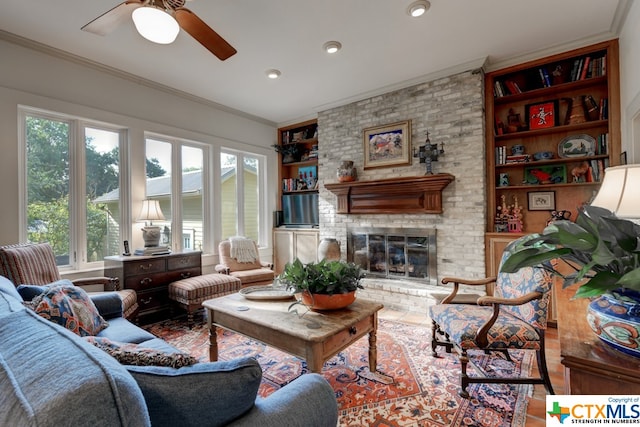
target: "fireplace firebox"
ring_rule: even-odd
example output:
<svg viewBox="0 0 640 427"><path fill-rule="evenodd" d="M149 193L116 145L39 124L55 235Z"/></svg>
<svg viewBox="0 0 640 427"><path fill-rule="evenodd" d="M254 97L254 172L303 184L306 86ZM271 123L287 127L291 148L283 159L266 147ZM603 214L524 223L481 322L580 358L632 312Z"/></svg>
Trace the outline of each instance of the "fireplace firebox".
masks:
<svg viewBox="0 0 640 427"><path fill-rule="evenodd" d="M431 285L437 285L436 229L402 228L349 228L347 235L347 260L356 264L366 271L368 278L377 277L391 279L406 279L419 281Z"/></svg>

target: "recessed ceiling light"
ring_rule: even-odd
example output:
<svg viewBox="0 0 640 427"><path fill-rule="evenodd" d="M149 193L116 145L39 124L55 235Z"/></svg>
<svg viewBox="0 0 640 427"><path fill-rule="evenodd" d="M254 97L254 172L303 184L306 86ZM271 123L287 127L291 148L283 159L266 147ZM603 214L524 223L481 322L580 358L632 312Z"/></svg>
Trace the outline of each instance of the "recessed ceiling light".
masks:
<svg viewBox="0 0 640 427"><path fill-rule="evenodd" d="M338 52L341 48L342 46L340 42L334 41L327 41L323 46L323 50L330 54Z"/></svg>
<svg viewBox="0 0 640 427"><path fill-rule="evenodd" d="M276 79L280 77L281 76L281 72L279 70L275 69L269 69L271 70L267 70L266 73L267 77L271 79Z"/></svg>
<svg viewBox="0 0 640 427"><path fill-rule="evenodd" d="M410 5L407 10L408 14L413 17L419 17L426 13L430 6L430 2L426 0L417 0Z"/></svg>

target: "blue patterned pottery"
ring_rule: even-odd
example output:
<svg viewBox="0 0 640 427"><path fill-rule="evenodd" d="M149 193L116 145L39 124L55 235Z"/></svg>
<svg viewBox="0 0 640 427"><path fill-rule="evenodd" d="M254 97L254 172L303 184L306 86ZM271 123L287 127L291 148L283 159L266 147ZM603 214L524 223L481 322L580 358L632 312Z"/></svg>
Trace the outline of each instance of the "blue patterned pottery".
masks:
<svg viewBox="0 0 640 427"><path fill-rule="evenodd" d="M601 296L590 302L587 313L587 319L591 328L602 341L612 347L631 356L640 357L640 292L628 289L618 289Z"/></svg>

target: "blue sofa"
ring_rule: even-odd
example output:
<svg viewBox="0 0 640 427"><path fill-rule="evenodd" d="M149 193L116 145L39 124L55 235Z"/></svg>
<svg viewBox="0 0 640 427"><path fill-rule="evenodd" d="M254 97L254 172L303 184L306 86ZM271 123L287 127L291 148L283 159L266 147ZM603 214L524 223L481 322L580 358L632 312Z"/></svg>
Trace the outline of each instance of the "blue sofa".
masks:
<svg viewBox="0 0 640 427"><path fill-rule="evenodd" d="M226 362L199 363L177 369L168 367L122 365L106 352L59 325L43 318L23 305L23 299L9 280L0 276L0 399L0 425L37 426L85 425L94 427L105 426L253 426L305 426L334 427L337 422L337 404L333 390L322 376L315 374L304 375L264 399L256 396L263 372L254 358L244 358ZM170 352L179 351L121 317L121 304L117 296L105 295L92 301L110 325L98 334L114 341L138 343L147 347Z"/></svg>

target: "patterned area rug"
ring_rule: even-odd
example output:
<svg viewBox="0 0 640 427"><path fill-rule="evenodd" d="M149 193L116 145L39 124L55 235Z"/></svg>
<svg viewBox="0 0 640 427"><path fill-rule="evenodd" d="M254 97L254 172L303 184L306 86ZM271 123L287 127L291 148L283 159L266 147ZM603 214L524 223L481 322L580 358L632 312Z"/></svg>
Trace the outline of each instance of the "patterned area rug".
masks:
<svg viewBox="0 0 640 427"><path fill-rule="evenodd" d="M325 363L322 373L335 390L340 410L340 426L501 426L525 426L526 408L533 389L531 385L473 384L468 387L472 399L464 399L459 396L459 367L457 356L440 351L440 358L431 357L430 328L384 320L380 320L377 337L378 369L383 375L372 374L368 369L368 339L364 337ZM308 371L303 360L232 332L218 329L219 356L222 361L244 356L256 357L263 369L263 379L259 394L266 396ZM208 330L203 323L188 329L185 320L169 320L145 326L147 330L203 361L208 361ZM531 352L512 352L513 363L493 357L489 358L480 352L473 355L476 365L488 373L499 373L503 375L530 375L534 356Z"/></svg>

